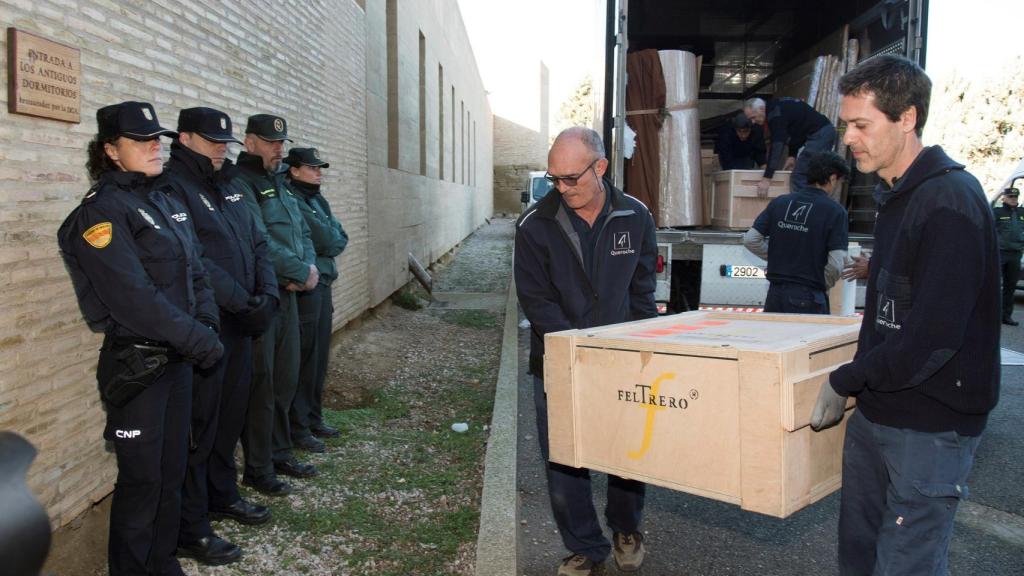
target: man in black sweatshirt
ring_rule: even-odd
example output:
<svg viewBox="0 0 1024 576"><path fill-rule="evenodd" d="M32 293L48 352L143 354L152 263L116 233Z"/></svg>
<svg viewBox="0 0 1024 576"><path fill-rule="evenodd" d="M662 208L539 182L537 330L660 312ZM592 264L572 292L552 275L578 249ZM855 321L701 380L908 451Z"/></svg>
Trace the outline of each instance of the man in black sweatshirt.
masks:
<svg viewBox="0 0 1024 576"><path fill-rule="evenodd" d="M989 413L998 401L1000 317L998 248L991 209L977 180L936 146L924 148L919 137L926 120L931 84L921 67L900 56L878 56L840 78L841 118L848 124L844 137L862 173L878 172L881 181L875 193L877 217L862 325L855 360L835 370L823 385L810 422L816 431L839 422L848 395L858 401L845 435L839 536L840 574L946 574L953 520L959 501L968 495L966 480Z"/></svg>
<svg viewBox="0 0 1024 576"><path fill-rule="evenodd" d="M768 136L771 142L764 174L758 185L758 194L762 197L766 196L775 170L781 165L783 170L792 170L790 187L794 193L807 187L806 177L809 159L807 153L833 150L836 134L835 128L829 120L805 102L789 97L766 101L759 98L753 98L745 101L743 113L755 124L767 127ZM783 165L783 150L788 146L789 156Z"/></svg>

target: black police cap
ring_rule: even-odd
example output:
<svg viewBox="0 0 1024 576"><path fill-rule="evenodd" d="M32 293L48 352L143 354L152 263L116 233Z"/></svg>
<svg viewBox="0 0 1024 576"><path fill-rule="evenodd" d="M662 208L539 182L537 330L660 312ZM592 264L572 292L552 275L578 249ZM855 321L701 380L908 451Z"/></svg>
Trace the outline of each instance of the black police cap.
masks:
<svg viewBox="0 0 1024 576"><path fill-rule="evenodd" d="M316 148L304 148L294 147L289 150L288 154L282 161L292 167L296 167L303 165L326 168L329 168L329 164L321 159Z"/></svg>
<svg viewBox="0 0 1024 576"><path fill-rule="evenodd" d="M98 127L98 136L100 140L109 140L122 136L139 141L150 140L163 136L177 137L177 133L164 127L160 126L156 113L152 105L145 102L127 101L121 103L103 107L97 110L96 115Z"/></svg>
<svg viewBox="0 0 1024 576"><path fill-rule="evenodd" d="M233 142L241 144L241 142L233 137L231 119L227 114L215 109L204 107L196 107L180 110L177 128L178 132L188 132L197 133L209 141L221 143Z"/></svg>
<svg viewBox="0 0 1024 576"><path fill-rule="evenodd" d="M283 117L267 114L256 114L248 118L246 129L246 134L253 134L267 141L280 141L285 140L292 142L288 137L287 132L287 124Z"/></svg>
<svg viewBox="0 0 1024 576"><path fill-rule="evenodd" d="M1004 190L1003 195L1004 196L1014 197L1018 197L1020 193L1019 189L1010 187Z"/></svg>

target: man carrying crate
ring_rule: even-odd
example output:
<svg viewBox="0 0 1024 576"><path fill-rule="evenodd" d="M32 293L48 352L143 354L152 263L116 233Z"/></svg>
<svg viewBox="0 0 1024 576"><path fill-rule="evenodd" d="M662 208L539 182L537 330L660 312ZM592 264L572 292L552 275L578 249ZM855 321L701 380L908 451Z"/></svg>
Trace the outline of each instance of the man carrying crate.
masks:
<svg viewBox="0 0 1024 576"><path fill-rule="evenodd" d="M531 325L530 373L534 374L534 390L539 438L543 459L549 460L547 404L543 379L544 334L563 330L593 327L657 316L654 296L657 252L653 219L646 206L602 180L608 164L600 135L589 129L577 127L564 130L556 139L548 155L548 177L559 194L549 194L524 213L518 220L515 241L514 274L519 301ZM559 566L559 576L605 574L605 560L611 551L620 570L628 572L639 570L644 557L643 534L639 531L646 485L609 474L606 515L607 524L613 532L613 544L603 534L593 505L589 470L547 462L547 478L553 514L564 543L571 553Z"/></svg>
<svg viewBox="0 0 1024 576"><path fill-rule="evenodd" d="M816 431L840 422L848 395L858 400L844 439L841 506L839 526L839 565L841 575L931 575L948 573L948 552L957 505L968 493L966 480L983 430L999 395L1000 281L998 247L991 209L977 180L936 146L923 147L920 137L927 115L931 83L922 69L905 58L886 55L871 59L840 78L841 118L847 125L844 137L862 173L877 172L881 180L875 194L878 209L862 325L855 360L836 369L822 387L810 423Z"/></svg>

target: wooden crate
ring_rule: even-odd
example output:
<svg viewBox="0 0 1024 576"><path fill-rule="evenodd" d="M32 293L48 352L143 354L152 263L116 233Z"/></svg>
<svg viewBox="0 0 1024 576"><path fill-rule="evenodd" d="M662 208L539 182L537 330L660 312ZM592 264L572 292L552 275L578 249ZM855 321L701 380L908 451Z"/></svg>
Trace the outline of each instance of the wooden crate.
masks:
<svg viewBox="0 0 1024 576"><path fill-rule="evenodd" d="M554 332L545 336L545 384L548 406L550 459L568 466L589 468L739 505L743 509L783 518L840 488L842 441L853 400L848 401L847 416L839 426L816 433L808 423L821 384L833 369L853 358L861 319L810 315L691 312L682 314L592 329Z"/></svg>
<svg viewBox="0 0 1024 576"><path fill-rule="evenodd" d="M783 195L790 191L790 179L791 171L776 171L773 176L767 198L757 197L757 185L763 176L763 170L728 170L712 173L712 203L711 222L713 226L734 229L749 229L758 215L764 210L771 198Z"/></svg>

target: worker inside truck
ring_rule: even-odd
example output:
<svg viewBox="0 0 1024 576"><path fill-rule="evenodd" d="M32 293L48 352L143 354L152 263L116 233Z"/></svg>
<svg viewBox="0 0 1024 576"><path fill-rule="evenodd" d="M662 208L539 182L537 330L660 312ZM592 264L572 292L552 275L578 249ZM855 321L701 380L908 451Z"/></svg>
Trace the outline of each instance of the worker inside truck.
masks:
<svg viewBox="0 0 1024 576"><path fill-rule="evenodd" d="M751 122L743 112L738 112L730 121L723 124L719 130L715 145L715 152L718 156L722 170L743 169L741 170L753 169L764 166L766 159L766 154L764 133L761 127Z"/></svg>

